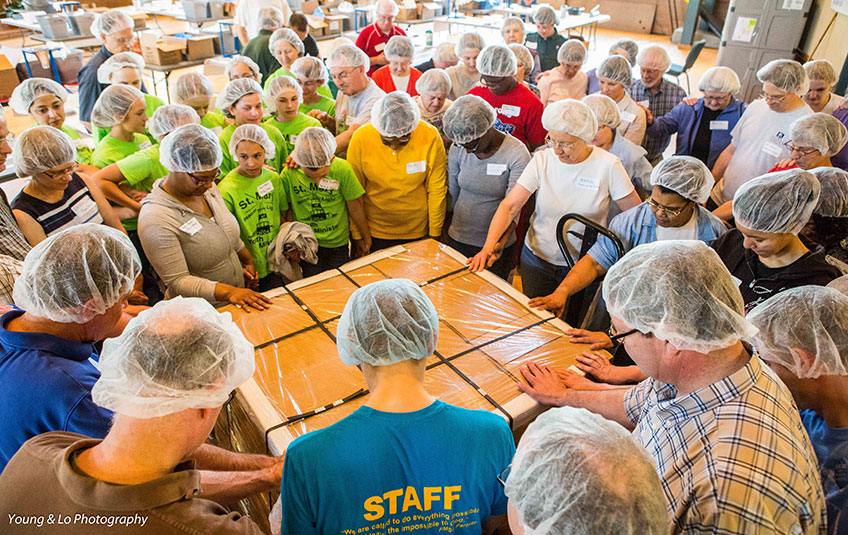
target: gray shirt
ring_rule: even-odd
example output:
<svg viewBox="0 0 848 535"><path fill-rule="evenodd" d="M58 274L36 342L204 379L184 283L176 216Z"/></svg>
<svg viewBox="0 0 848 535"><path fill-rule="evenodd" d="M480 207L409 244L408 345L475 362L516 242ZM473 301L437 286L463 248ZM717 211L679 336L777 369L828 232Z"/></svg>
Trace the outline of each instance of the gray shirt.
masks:
<svg viewBox="0 0 848 535"><path fill-rule="evenodd" d="M500 203L514 186L530 160L530 155L525 145L510 135L506 135L502 145L495 154L486 159L481 159L455 144L450 148L448 166L448 186L453 215L448 235L459 243L480 247L485 244L489 226ZM507 247L516 241L514 235L509 236Z"/></svg>

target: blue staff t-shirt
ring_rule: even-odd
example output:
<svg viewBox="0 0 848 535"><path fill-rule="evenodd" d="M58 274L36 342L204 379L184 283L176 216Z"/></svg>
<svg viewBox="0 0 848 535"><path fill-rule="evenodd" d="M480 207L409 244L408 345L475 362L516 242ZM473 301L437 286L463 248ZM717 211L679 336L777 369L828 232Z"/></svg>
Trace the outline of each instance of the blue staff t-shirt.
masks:
<svg viewBox="0 0 848 535"><path fill-rule="evenodd" d="M827 499L828 519L828 532L841 534L848 533L848 428L833 428L829 427L823 417L814 411L809 409L800 411L802 422L809 436L818 460L822 478L822 485Z"/></svg>
<svg viewBox="0 0 848 535"><path fill-rule="evenodd" d="M503 418L489 412L465 409L436 401L424 409L407 413L388 413L363 406L346 418L331 426L299 437L288 447L282 481L283 535L325 534L329 535L401 533L415 535L443 533L458 534L480 534L484 520L490 516L506 514L507 500L496 476L511 462L515 449L512 433Z"/></svg>

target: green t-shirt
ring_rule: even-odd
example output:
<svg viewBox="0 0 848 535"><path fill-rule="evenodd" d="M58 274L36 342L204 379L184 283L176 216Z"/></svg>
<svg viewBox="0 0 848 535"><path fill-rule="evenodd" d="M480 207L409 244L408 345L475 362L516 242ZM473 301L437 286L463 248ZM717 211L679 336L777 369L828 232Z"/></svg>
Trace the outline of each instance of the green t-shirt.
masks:
<svg viewBox="0 0 848 535"><path fill-rule="evenodd" d="M343 159L335 158L331 164L327 179L331 182L322 187L306 176L301 169L286 169L281 175L287 190L287 196L292 206L295 220L309 225L316 236L319 246L327 248L341 247L349 242L349 215L346 202L358 198L364 194L364 190L356 176L351 165Z"/></svg>
<svg viewBox="0 0 848 535"><path fill-rule="evenodd" d="M273 116L263 122L275 126L281 132L286 143L289 154L294 150L294 145L298 134L308 127L323 127L320 121L303 113L299 113L295 119L289 122L285 123L280 122Z"/></svg>
<svg viewBox="0 0 848 535"><path fill-rule="evenodd" d="M302 102L299 106L299 111L303 113L308 114L310 110L316 109L325 112L335 119L335 100L320 94L321 98L317 103L309 105Z"/></svg>
<svg viewBox="0 0 848 535"><path fill-rule="evenodd" d="M230 171L218 185L225 204L238 221L240 229L240 237L253 258L257 273L261 279L269 274L267 263L267 249L278 233L285 212L289 206L286 190L279 175L267 169L263 168L259 178L247 178L238 173L237 169Z"/></svg>
<svg viewBox="0 0 848 535"><path fill-rule="evenodd" d="M286 71L285 67L281 67L270 75L266 80L264 84L263 89L268 89L271 80L280 76L288 76L292 78L296 78L294 75L287 71ZM325 84L318 88L317 93L328 98L333 99L333 95L329 87Z"/></svg>
<svg viewBox="0 0 848 535"><path fill-rule="evenodd" d="M134 133L134 141L130 142L119 140L109 135L103 138L96 146L92 154L91 161L94 166L103 168L145 148L147 148L153 145L147 137L141 134Z"/></svg>
<svg viewBox="0 0 848 535"><path fill-rule="evenodd" d="M276 149L274 158L266 163L279 172L284 169L286 160L288 156L287 144L283 136L277 128L265 123L259 124L268 134ZM228 146L236 127L233 123L224 128L219 136L220 143L223 155L222 163L220 168L222 175L226 175L238 166L237 159L230 154Z"/></svg>
<svg viewBox="0 0 848 535"><path fill-rule="evenodd" d="M168 175L168 171L160 162L159 144L152 146L134 153L117 162L117 165L127 184L137 190L151 193L154 182L158 179ZM137 230L137 217L122 220L123 225L127 231Z"/></svg>
<svg viewBox="0 0 848 535"><path fill-rule="evenodd" d="M156 109L166 104L163 101L157 97L153 95L144 94L146 105L145 113L148 118L152 117ZM93 126L93 136L96 143L98 143L109 134L110 130L91 125ZM144 134L154 143L157 141L147 132Z"/></svg>
<svg viewBox="0 0 848 535"><path fill-rule="evenodd" d="M91 158L93 150L85 140L83 140L78 132L69 126L63 124L60 130L67 134L74 142L77 152L77 163L85 165L91 165Z"/></svg>
<svg viewBox="0 0 848 535"><path fill-rule="evenodd" d="M214 131L216 135L219 135L222 130L227 126L227 121L225 116L217 110L210 109L201 120L200 124L209 129Z"/></svg>

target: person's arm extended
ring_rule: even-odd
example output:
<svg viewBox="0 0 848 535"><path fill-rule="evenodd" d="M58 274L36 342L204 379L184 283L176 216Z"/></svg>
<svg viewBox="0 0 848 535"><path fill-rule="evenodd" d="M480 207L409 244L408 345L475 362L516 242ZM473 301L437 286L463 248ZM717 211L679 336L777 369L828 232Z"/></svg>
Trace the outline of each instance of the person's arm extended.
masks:
<svg viewBox="0 0 848 535"><path fill-rule="evenodd" d="M202 495L205 498L232 503L252 494L279 489L284 459L284 455L279 457L234 452L209 444L204 444L189 457L196 462L196 468L201 471Z"/></svg>
<svg viewBox="0 0 848 535"><path fill-rule="evenodd" d="M624 197L620 199L614 201L621 210L623 212L638 205L642 202L638 194L634 189L631 193Z"/></svg>
<svg viewBox="0 0 848 535"><path fill-rule="evenodd" d="M732 200L726 202L714 210L712 213L721 220L726 222L730 221L733 217L732 209L733 203Z"/></svg>
<svg viewBox="0 0 848 535"><path fill-rule="evenodd" d="M592 256L587 254L576 263L553 293L546 296L537 297L530 300L528 305L533 308L541 308L552 312L558 315L562 314L567 300L570 296L584 289L595 280L607 272Z"/></svg>
<svg viewBox="0 0 848 535"><path fill-rule="evenodd" d="M356 130L362 125L359 124L351 124L345 131L335 137L337 145L336 150L336 155L338 155L345 152L349 145L351 138Z"/></svg>
<svg viewBox="0 0 848 535"><path fill-rule="evenodd" d="M520 184L516 185L500 204L490 224L486 241L481 251L468 261L471 272L477 272L492 266L499 256L495 251L498 244L532 194L529 190Z"/></svg>
<svg viewBox="0 0 848 535"><path fill-rule="evenodd" d="M712 169L712 173L716 183L723 178L723 176L736 149L734 145L731 143L724 149L717 159Z"/></svg>
<svg viewBox="0 0 848 535"><path fill-rule="evenodd" d="M347 201L348 210L350 217L358 231L360 238L354 242L355 253L359 256L364 256L370 253L371 241L370 229L365 215L363 195L357 198Z"/></svg>
<svg viewBox="0 0 848 535"><path fill-rule="evenodd" d="M427 195L429 236L436 239L441 235L445 219L447 190L447 166L445 150L440 138L436 136L433 140L431 148L428 152L427 173L425 184Z"/></svg>
<svg viewBox="0 0 848 535"><path fill-rule="evenodd" d="M137 213L140 211L141 205L123 192L118 185L125 181L125 178L118 167L117 163L113 163L95 173L92 177L93 182L98 185L107 199L119 205L132 209Z"/></svg>

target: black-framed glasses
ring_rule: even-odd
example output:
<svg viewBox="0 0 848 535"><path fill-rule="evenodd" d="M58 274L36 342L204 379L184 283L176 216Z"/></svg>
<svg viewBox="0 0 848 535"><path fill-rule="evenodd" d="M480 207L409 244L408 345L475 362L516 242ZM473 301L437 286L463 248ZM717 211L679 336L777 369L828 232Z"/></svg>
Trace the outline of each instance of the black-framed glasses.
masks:
<svg viewBox="0 0 848 535"><path fill-rule="evenodd" d="M60 171L51 172L49 171L44 171L43 174L51 179L55 179L62 176L69 175L73 174L79 168L79 164L75 162L73 165L67 168Z"/></svg>
<svg viewBox="0 0 848 535"><path fill-rule="evenodd" d="M237 389L233 389L228 396L227 401L226 399L225 405L229 405L235 398Z"/></svg>
<svg viewBox="0 0 848 535"><path fill-rule="evenodd" d="M511 464L505 468L498 474L497 479L500 484L505 487L505 484L509 476L511 469Z"/></svg>
<svg viewBox="0 0 848 535"><path fill-rule="evenodd" d="M215 175L211 178L199 177L192 173L186 173L191 179L195 184L199 186L208 184L216 180L220 174L220 169L216 167L215 171Z"/></svg>
<svg viewBox="0 0 848 535"><path fill-rule="evenodd" d="M646 201L649 205L651 207L658 211L662 210L664 212L674 217L678 216L685 210L688 205L682 207L678 209L673 209L657 203L652 197Z"/></svg>
<svg viewBox="0 0 848 535"><path fill-rule="evenodd" d="M607 333L610 339L613 343L617 343L620 340L626 337L634 334L640 331L637 329L632 329L620 334L616 332L614 326L610 325L609 329L608 329Z"/></svg>
<svg viewBox="0 0 848 535"><path fill-rule="evenodd" d="M795 145L794 145L792 141L788 141L783 144L790 152L797 152L804 155L808 155L813 153L818 150L814 148L801 148Z"/></svg>

